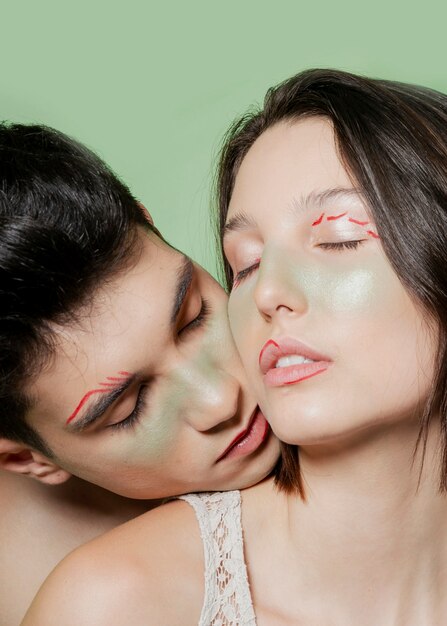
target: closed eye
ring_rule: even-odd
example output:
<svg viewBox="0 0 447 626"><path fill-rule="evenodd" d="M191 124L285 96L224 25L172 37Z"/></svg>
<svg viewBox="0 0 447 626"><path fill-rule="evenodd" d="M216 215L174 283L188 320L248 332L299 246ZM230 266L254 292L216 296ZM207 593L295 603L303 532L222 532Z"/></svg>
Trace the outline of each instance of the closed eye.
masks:
<svg viewBox="0 0 447 626"><path fill-rule="evenodd" d="M361 240L357 240L338 242L329 242L321 243L316 247L322 248L328 250L332 250L341 251L345 249L353 250L358 248L364 242L368 240L363 239Z"/></svg>
<svg viewBox="0 0 447 626"><path fill-rule="evenodd" d="M137 398L135 406L131 413L127 417L120 421L109 425L108 428L116 429L129 428L133 426L138 423L140 417L146 406L147 394L148 396L150 384L145 384L140 387Z"/></svg>
<svg viewBox="0 0 447 626"><path fill-rule="evenodd" d="M189 322L178 331L178 336L182 338L187 334L205 325L209 318L211 313L211 307L208 301L202 298L201 308L198 315L194 319Z"/></svg>
<svg viewBox="0 0 447 626"><path fill-rule="evenodd" d="M258 260L250 266L244 269L237 273L234 279L233 283L232 288L236 288L242 281L250 275L256 270L257 270L260 264L260 260Z"/></svg>

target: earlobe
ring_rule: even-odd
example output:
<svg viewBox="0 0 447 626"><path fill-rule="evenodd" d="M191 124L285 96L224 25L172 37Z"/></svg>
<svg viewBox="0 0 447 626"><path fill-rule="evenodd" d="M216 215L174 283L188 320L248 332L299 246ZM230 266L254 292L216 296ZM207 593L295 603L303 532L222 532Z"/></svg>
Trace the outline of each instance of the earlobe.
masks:
<svg viewBox="0 0 447 626"><path fill-rule="evenodd" d="M71 474L61 468L56 464L41 453L34 450L21 443L10 440L4 438L0 438L0 469L28 476L46 484L54 485L63 483L70 478Z"/></svg>

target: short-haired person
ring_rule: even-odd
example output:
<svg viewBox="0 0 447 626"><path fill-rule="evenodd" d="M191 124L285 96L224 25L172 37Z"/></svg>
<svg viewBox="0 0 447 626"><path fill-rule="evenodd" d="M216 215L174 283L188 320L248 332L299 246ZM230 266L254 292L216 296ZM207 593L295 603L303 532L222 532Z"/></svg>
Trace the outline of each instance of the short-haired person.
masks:
<svg viewBox="0 0 447 626"><path fill-rule="evenodd" d="M11 601L24 603L59 559L82 542L146 510L149 504L126 502L121 496L143 500L162 498L192 491L250 486L270 473L278 458L278 445L246 385L245 376L229 332L225 292L209 275L186 256L169 246L154 228L146 212L120 180L90 151L55 130L37 126L0 125L0 432L0 491L3 495L2 536L0 579L8 582L0 590L0 622L4 625L24 614L25 606L11 607ZM4 470L36 479L35 486L7 476ZM17 556L26 554L31 537L35 543L27 561ZM10 515L8 500L15 508ZM79 478L66 484L71 475Z"/></svg>
<svg viewBox="0 0 447 626"><path fill-rule="evenodd" d="M447 227L447 96L421 87L369 79L328 69L303 72L268 92L263 109L238 123L229 135L220 164L219 191L221 236L233 287L228 305L231 327L252 386L275 433L287 444L277 487L271 477L242 492L190 495L141 516L75 552L49 577L23 624L27 626L104 626L160 624L241 625L301 624L438 626L447 623L446 393Z"/></svg>

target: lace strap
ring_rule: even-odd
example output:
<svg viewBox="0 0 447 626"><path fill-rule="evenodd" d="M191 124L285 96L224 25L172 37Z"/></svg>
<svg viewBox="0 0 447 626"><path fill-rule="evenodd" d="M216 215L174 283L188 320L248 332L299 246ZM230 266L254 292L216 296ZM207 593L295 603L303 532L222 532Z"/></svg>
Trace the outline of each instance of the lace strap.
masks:
<svg viewBox="0 0 447 626"><path fill-rule="evenodd" d="M239 491L196 494L190 494L180 497L194 508L199 525L204 549L205 571L205 593L199 626L257 626L251 598L244 556L241 517L241 500Z"/></svg>

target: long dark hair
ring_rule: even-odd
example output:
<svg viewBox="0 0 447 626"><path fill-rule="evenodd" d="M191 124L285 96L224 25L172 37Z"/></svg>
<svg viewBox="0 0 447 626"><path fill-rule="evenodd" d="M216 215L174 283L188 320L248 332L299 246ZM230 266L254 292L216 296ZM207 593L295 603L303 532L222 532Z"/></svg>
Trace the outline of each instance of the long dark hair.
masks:
<svg viewBox="0 0 447 626"><path fill-rule="evenodd" d="M268 128L282 121L291 121L308 116L323 116L332 122L339 153L347 169L362 190L374 219L387 257L404 286L422 306L439 335L437 369L429 401L423 414L418 444L425 446L429 421L433 414L439 412L444 437L440 486L444 492L447 488L447 96L434 90L397 82L370 79L339 71L315 69L303 72L268 90L262 109L245 116L234 124L225 138L219 164L216 187L217 211L217 229L223 278L229 288L232 281L231 270L223 255L222 243L223 231L238 169L244 157L257 138ZM295 490L304 495L299 469L299 456L297 446L283 445L283 455L277 475L278 484L288 491Z"/></svg>
<svg viewBox="0 0 447 626"><path fill-rule="evenodd" d="M137 227L150 228L146 213L127 188L94 153L65 135L47 127L0 123L0 436L25 443L51 457L53 452L37 431L27 423L26 417L33 400L27 392L28 384L51 357L53 352L51 324L73 321L76 313L102 281L122 269L135 254Z"/></svg>

